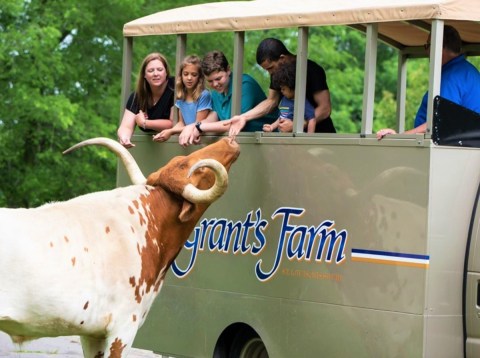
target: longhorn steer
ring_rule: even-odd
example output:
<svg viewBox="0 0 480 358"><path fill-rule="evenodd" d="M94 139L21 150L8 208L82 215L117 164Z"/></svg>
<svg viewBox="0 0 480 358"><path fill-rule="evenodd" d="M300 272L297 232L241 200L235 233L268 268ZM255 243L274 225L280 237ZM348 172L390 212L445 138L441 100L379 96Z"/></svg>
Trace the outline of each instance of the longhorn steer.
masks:
<svg viewBox="0 0 480 358"><path fill-rule="evenodd" d="M227 183L227 171L239 155L239 145L225 138L187 156L177 157L145 179L130 153L115 141L104 138L95 138L78 144L67 151L86 145L96 144L106 146L116 152L125 165L130 176L135 185L81 196L65 202L47 204L35 209L0 209L0 330L9 334L16 343L36 338L79 334L85 357L125 357L156 296L159 292L168 268L179 252L199 219L211 203L224 193Z"/></svg>

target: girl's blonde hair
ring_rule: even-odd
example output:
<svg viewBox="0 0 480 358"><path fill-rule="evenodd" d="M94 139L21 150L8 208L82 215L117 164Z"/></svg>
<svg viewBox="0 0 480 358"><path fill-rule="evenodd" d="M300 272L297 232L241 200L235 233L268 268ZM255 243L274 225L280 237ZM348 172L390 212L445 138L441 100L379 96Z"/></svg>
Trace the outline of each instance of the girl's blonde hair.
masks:
<svg viewBox="0 0 480 358"><path fill-rule="evenodd" d="M183 83L182 78L182 73L184 68L188 65L193 65L197 67L198 71L198 81L196 86L193 91L193 100L196 102L205 88L204 74L202 70L201 63L201 59L195 55L191 55L184 58L179 68L176 79L176 98L181 100L185 100L186 96L186 89Z"/></svg>
<svg viewBox="0 0 480 358"><path fill-rule="evenodd" d="M166 80L167 84L170 77L170 72L169 68L168 63L165 56L160 53L156 52L148 54L143 60L138 74L136 88L136 92L139 109L146 112L147 108L153 106L153 100L152 91L149 84L145 78L145 74L146 68L149 63L154 60L160 60L162 63L166 71L167 76Z"/></svg>

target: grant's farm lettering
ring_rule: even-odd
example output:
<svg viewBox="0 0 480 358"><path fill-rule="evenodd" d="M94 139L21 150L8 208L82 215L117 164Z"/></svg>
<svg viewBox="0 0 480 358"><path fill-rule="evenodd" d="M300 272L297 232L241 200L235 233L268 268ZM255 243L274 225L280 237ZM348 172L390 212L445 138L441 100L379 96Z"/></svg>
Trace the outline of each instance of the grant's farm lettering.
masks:
<svg viewBox="0 0 480 358"><path fill-rule="evenodd" d="M347 230L336 231L334 220L325 220L315 225L308 226L295 224L295 219L305 214L305 209L292 207L280 207L271 216L272 221L280 221L280 232L278 238L267 239L269 222L262 217L262 211L259 207L255 212L251 211L247 214L244 221L238 221L234 222L225 218L215 219L203 219L195 229L193 237L185 243L184 250L190 253L188 265L182 270L175 261L171 267L175 275L179 277L184 277L193 270L198 254L206 249L212 252L259 256L270 241L276 247L275 256L272 264L266 264L261 257L255 265L255 274L258 280L263 282L272 278L278 271L284 257L290 260L305 261L315 263L325 262L339 264L345 260L345 249L348 238Z"/></svg>

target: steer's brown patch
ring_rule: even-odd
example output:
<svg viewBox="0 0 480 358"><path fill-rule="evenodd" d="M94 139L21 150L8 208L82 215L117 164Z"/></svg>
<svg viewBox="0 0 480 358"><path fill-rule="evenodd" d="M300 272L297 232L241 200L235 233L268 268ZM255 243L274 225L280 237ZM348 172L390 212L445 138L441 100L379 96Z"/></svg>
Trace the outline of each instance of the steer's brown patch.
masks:
<svg viewBox="0 0 480 358"><path fill-rule="evenodd" d="M84 305L83 309L86 310L88 308L89 302L88 300Z"/></svg>
<svg viewBox="0 0 480 358"><path fill-rule="evenodd" d="M50 247L53 247L54 246L52 241L51 243L50 241Z"/></svg>
<svg viewBox="0 0 480 358"><path fill-rule="evenodd" d="M122 339L116 338L114 342L111 344L110 349L110 353L109 358L121 358L122 354L123 351L126 346L126 344L123 344L121 340Z"/></svg>
<svg viewBox="0 0 480 358"><path fill-rule="evenodd" d="M132 202L136 209L138 210L140 206L139 207L139 203L138 200L133 200Z"/></svg>
<svg viewBox="0 0 480 358"><path fill-rule="evenodd" d="M142 213L139 212L138 214L139 216L139 221L141 226L145 225L146 223L145 217L144 217Z"/></svg>
<svg viewBox="0 0 480 358"><path fill-rule="evenodd" d="M134 313L132 317L134 323L135 322L136 322L137 317L136 316Z"/></svg>
<svg viewBox="0 0 480 358"><path fill-rule="evenodd" d="M90 250L86 247L84 247L84 251L87 252Z"/></svg>
<svg viewBox="0 0 480 358"><path fill-rule="evenodd" d="M71 260L72 264L72 266L75 266L76 260L76 259L74 256Z"/></svg>
<svg viewBox="0 0 480 358"><path fill-rule="evenodd" d="M141 267L140 276L136 277L135 286L130 279L130 283L134 289L135 300L139 303L141 303L143 296L152 292L158 292L159 284L163 279L169 266L180 250L195 224L185 223L180 224L177 219L182 199L172 199L171 195L165 193L161 190L152 190L148 194L139 196L140 202L146 217L145 245L143 247L137 242L137 249L141 259Z"/></svg>
<svg viewBox="0 0 480 358"><path fill-rule="evenodd" d="M135 211L136 210L138 214L139 218L139 222L141 226L145 225L146 223L145 217L144 216L140 211L140 205L138 200L132 200L132 203L135 208L135 210L130 206L129 205L129 209L132 215Z"/></svg>
<svg viewBox="0 0 480 358"><path fill-rule="evenodd" d="M145 236L146 242L145 246L141 246L140 243L137 243L137 250L141 258L141 269L140 276L134 281L130 279L130 283L134 289L135 300L140 304L143 296L151 291L160 272L160 268L159 264L161 260L160 256L155 248L159 245L157 241L161 236L158 228L156 215L160 216L161 211L156 212L155 215L148 208L156 201L162 201L156 190L155 190L146 195L141 195L139 199L144 212L146 216L146 219L139 211L140 223L147 225Z"/></svg>
<svg viewBox="0 0 480 358"><path fill-rule="evenodd" d="M108 226L106 226L105 230L106 234L109 234L110 232L110 227Z"/></svg>
<svg viewBox="0 0 480 358"><path fill-rule="evenodd" d="M128 206L128 209L131 215L132 214L133 216L134 212L134 209L130 206Z"/></svg>
<svg viewBox="0 0 480 358"><path fill-rule="evenodd" d="M135 299L138 303L140 303L142 298L139 292L140 288L140 283L137 287L135 277L131 276L133 277L130 277L129 282L132 287L136 289L134 291Z"/></svg>
<svg viewBox="0 0 480 358"><path fill-rule="evenodd" d="M66 236L64 236L64 239L67 244L69 241L68 237Z"/></svg>

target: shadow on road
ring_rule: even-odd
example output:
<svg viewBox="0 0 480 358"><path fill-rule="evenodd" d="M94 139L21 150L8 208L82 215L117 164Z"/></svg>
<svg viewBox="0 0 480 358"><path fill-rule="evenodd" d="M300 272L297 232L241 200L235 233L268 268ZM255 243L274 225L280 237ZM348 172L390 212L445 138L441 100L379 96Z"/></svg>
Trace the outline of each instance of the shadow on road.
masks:
<svg viewBox="0 0 480 358"><path fill-rule="evenodd" d="M71 358L83 358L82 350L79 337L75 336L50 338L43 338L18 345L13 344L10 338L7 334L0 332L0 357L23 358L50 358L54 357ZM149 351L134 348L130 350L129 358L162 358L162 356Z"/></svg>

